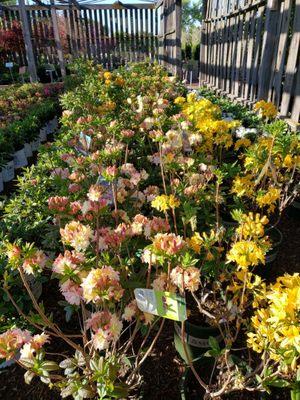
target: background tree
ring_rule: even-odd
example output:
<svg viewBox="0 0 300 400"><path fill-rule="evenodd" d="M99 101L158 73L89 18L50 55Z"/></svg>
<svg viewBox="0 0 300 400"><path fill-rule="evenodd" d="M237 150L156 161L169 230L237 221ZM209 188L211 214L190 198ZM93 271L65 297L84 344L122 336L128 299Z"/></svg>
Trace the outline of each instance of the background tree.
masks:
<svg viewBox="0 0 300 400"><path fill-rule="evenodd" d="M192 59L198 60L199 58L200 28L202 19L202 0L182 0L182 40L183 54L183 58L187 60Z"/></svg>

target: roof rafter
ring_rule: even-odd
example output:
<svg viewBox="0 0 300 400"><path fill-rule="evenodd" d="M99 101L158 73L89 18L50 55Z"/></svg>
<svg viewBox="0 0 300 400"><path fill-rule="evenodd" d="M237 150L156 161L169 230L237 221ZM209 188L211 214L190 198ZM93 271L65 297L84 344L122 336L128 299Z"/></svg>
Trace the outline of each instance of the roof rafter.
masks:
<svg viewBox="0 0 300 400"><path fill-rule="evenodd" d="M50 5L44 3L40 0L33 0L35 3L39 5L48 9L52 8L51 7Z"/></svg>

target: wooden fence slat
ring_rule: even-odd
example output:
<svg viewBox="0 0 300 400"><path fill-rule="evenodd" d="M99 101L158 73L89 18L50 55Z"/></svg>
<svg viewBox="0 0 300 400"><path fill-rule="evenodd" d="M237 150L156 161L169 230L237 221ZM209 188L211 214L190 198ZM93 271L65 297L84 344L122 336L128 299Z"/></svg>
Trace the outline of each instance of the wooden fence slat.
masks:
<svg viewBox="0 0 300 400"><path fill-rule="evenodd" d="M253 59L254 44L255 36L254 37L256 23L255 14L258 10L252 10L250 16L250 30L248 40L248 42L246 60L246 76L245 80L244 99L248 99L250 94L251 76L251 70Z"/></svg>
<svg viewBox="0 0 300 400"><path fill-rule="evenodd" d="M296 4L295 11L293 29L293 33L290 45L288 58L285 73L285 81L284 81L282 98L280 110L281 115L287 116L293 87L294 79L296 75L297 67L297 61L298 63L298 71L299 69L299 60L298 55L300 39L300 0L296 0Z"/></svg>
<svg viewBox="0 0 300 400"><path fill-rule="evenodd" d="M28 20L28 16L25 7L25 1L23 0L19 0L20 13L21 15L22 23L23 35L26 49L26 53L28 65L28 69L30 76L31 81L35 82L38 79L37 74L34 55L33 50L30 33L30 28Z"/></svg>
<svg viewBox="0 0 300 400"><path fill-rule="evenodd" d="M258 76L259 64L260 55L262 43L261 37L262 33L263 21L263 16L265 11L265 7L263 6L258 8L257 19L256 30L255 35L256 39L254 49L254 60L252 65L251 78L250 100L254 101L256 99L257 91Z"/></svg>
<svg viewBox="0 0 300 400"><path fill-rule="evenodd" d="M288 36L290 20L291 13L292 7L292 0L285 0L283 3L281 31L279 39L277 55L276 61L274 67L274 73L275 71L273 87L274 85L274 93L273 100L278 107L280 102L281 96L282 81L283 77L287 48Z"/></svg>
<svg viewBox="0 0 300 400"><path fill-rule="evenodd" d="M107 68L110 68L111 66L110 50L111 46L110 31L110 29L108 21L108 11L110 10L103 10L104 14L104 18L106 30L106 35L105 33L106 39L106 53L107 57L106 60L106 64Z"/></svg>
<svg viewBox="0 0 300 400"><path fill-rule="evenodd" d="M277 25L279 13L279 0L268 0L266 11L265 24L263 39L262 52L262 57L259 69L259 78L258 99L267 99L268 97L270 86L270 66L272 65L274 56L274 50L276 43L276 39Z"/></svg>
<svg viewBox="0 0 300 400"><path fill-rule="evenodd" d="M62 78L66 75L66 71L65 66L63 52L60 36L58 24L57 15L56 9L53 6L51 9L51 14L52 22L54 37L55 42L57 51L57 56L59 61ZM54 5L54 0L51 0L51 4Z"/></svg>
<svg viewBox="0 0 300 400"><path fill-rule="evenodd" d="M291 120L297 124L299 120L300 114L300 69L298 65L296 80L294 95L294 100L292 109L291 114ZM298 126L299 128L299 123Z"/></svg>
<svg viewBox="0 0 300 400"><path fill-rule="evenodd" d="M101 26L99 26L98 11L100 11L95 9L94 12L95 27L96 35L97 53L97 58L98 62L101 62L102 44L101 41Z"/></svg>

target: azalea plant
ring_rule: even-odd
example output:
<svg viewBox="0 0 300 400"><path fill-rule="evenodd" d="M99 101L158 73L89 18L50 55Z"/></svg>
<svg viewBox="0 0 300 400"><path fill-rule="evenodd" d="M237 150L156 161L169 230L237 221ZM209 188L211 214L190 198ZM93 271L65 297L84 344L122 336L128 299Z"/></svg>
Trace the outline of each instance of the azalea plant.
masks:
<svg viewBox="0 0 300 400"><path fill-rule="evenodd" d="M255 322L271 304L262 301L272 290L255 272L255 268L265 263L267 254L272 245L267 229L271 215L289 203L297 190L294 178L299 168L297 134L288 132L281 121L274 121L273 106L262 104L256 108L268 111L262 118L262 131L243 135L244 128L240 120L225 117L219 105L192 92L188 94L180 81L170 76L157 64L135 64L110 72L87 61L81 83L60 98L63 109L61 134L52 145L43 150L38 165L27 171L20 181L20 194L5 205L2 257L5 258L4 291L31 328L26 330L13 327L0 336L1 357L14 360L27 370L25 378L28 384L37 376L51 388L57 388L63 397L71 396L75 399L94 398L124 398L139 387L141 378L139 369L153 349L164 327L165 319L140 311L134 297L134 288L144 288L177 293L186 299L187 306L206 322L220 331L224 347L211 338L212 348L208 355L216 360L209 383L204 381L189 358L189 364L208 398L216 398L223 394L241 390L267 390L271 375L277 374L280 357L266 356L274 341L259 343L260 335ZM75 330L67 333L34 295L30 282L39 276L55 280L67 318L74 321ZM34 315L25 313L13 299L11 274L18 275L33 303ZM263 355L261 364L254 366L250 358L247 364L236 350L238 340L247 335L248 347ZM231 191L239 200L240 207L234 207L233 216L235 223L232 228L224 225L221 214L222 206L228 204L226 192ZM48 342L62 339L68 349L65 355L52 357L47 350ZM262 200L265 195L269 200L274 188L280 192L274 201ZM181 325L181 337L185 348L185 321ZM30 228L17 230L23 220ZM12 209L20 210L20 215L12 215ZM35 240L40 228L43 234ZM270 364L274 368L268 376Z"/></svg>

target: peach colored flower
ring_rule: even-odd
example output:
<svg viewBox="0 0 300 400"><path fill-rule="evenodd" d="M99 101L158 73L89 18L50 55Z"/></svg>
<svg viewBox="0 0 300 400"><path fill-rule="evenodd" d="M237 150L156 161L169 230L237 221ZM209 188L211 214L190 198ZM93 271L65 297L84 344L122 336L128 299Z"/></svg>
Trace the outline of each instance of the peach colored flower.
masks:
<svg viewBox="0 0 300 400"><path fill-rule="evenodd" d="M184 284L184 289L188 290L192 292L197 291L199 287L200 279L200 271L198 268L194 267L189 267L185 269L184 269L180 267L175 267L177 268L172 269L170 277L173 284L182 290Z"/></svg>
<svg viewBox="0 0 300 400"><path fill-rule="evenodd" d="M24 260L22 266L23 269L26 274L34 274L35 272L39 272L43 270L46 264L47 258L46 254L41 250L36 250L34 254Z"/></svg>
<svg viewBox="0 0 300 400"><path fill-rule="evenodd" d="M67 281L60 285L60 289L67 302L74 305L80 305L80 302L82 299L83 290L82 289L79 285L75 283L70 280L67 280Z"/></svg>
<svg viewBox="0 0 300 400"><path fill-rule="evenodd" d="M128 322L132 321L133 318L136 314L138 309L137 306L136 300L133 300L125 307L124 312L122 316L122 320L123 319Z"/></svg>
<svg viewBox="0 0 300 400"><path fill-rule="evenodd" d="M124 291L121 286L119 282L119 273L109 266L104 266L101 268L92 269L82 283L81 286L83 289L83 296L86 301L95 303L102 302L106 300L113 300L119 301L122 296Z"/></svg>
<svg viewBox="0 0 300 400"><path fill-rule="evenodd" d="M175 234L171 233L159 233L154 237L153 242L153 248L156 252L163 253L164 253L168 256L172 256L178 253L185 247L186 243L181 236L176 236Z"/></svg>
<svg viewBox="0 0 300 400"><path fill-rule="evenodd" d="M23 331L17 328L11 329L5 332L0 335L0 358L8 360L12 359L16 354L17 352L23 345L31 340L31 334L28 330Z"/></svg>
<svg viewBox="0 0 300 400"><path fill-rule="evenodd" d="M76 251L86 250L89 245L93 235L92 229L88 226L86 226L76 221L72 221L63 228L60 229L60 233L62 238L63 243L72 246Z"/></svg>

